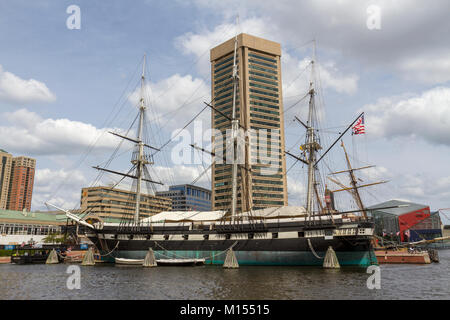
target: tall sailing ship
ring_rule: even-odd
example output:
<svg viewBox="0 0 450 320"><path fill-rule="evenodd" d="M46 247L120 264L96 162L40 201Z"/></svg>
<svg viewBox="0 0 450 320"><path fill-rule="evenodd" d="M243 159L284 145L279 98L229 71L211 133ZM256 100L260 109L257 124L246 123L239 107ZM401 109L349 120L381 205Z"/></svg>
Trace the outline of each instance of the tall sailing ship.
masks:
<svg viewBox="0 0 450 320"><path fill-rule="evenodd" d="M318 164L328 152L354 124L359 118L354 121L326 151L320 154L321 147L316 128L315 83L310 82L308 117L306 123L297 118L306 131L306 141L301 147L302 155L298 156L285 152L307 166L307 191L305 207L293 206L276 207L238 212L237 205L237 197L239 185L237 175L240 166L236 158L238 142L239 119L236 115L236 99L238 76L236 62L237 36L235 42L232 77L233 87L233 99L231 119L232 145L234 158L232 162L231 207L225 210L201 212L197 211L175 212L169 211L161 212L149 217L143 217L141 213L142 183L152 184L156 182L149 177L147 167L153 164L152 154L146 150L160 150L145 143L143 136L145 114L147 109L144 92L145 88L145 71L141 74L141 95L139 103L139 121L136 138L116 133L112 134L134 143L135 147L132 158L132 169L127 174L105 168L94 167L99 170L133 179L135 187L135 204L133 216L125 215L121 223L96 222L88 223L86 219L65 210L67 217L75 222L79 231L84 233L94 244L105 258L114 261L114 258L143 259L151 247L157 259L166 258L205 259L206 264L224 264L225 252L232 247L239 265L284 265L307 266L322 265L327 250L330 246L336 253L340 265L368 266L377 262L372 246L374 224L358 193L359 186L354 171L359 169L353 169L345 151L348 169L330 175L348 173L352 186L346 186L334 177L330 179L352 195L357 205L357 210L340 211L336 209L334 202L334 193L326 188L319 193L325 195L324 203L319 195Z"/></svg>

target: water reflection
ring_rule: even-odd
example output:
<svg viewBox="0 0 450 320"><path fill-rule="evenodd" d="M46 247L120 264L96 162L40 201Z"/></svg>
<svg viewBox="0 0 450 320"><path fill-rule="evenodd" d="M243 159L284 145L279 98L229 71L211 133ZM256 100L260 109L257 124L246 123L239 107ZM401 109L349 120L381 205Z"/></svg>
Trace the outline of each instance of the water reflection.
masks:
<svg viewBox="0 0 450 320"><path fill-rule="evenodd" d="M4 264L0 265L0 299L180 299L184 300L203 299L376 299L450 299L450 277L448 272L450 265L450 250L440 251L440 263L427 265L381 265L381 290L369 290L365 284L369 276L365 269L357 268L326 269L303 267L260 267L242 266L238 269L224 269L219 266L171 267L144 268L136 266L97 265L93 267L81 267L81 290L68 290L65 284L69 276L66 272L68 265L18 265Z"/></svg>

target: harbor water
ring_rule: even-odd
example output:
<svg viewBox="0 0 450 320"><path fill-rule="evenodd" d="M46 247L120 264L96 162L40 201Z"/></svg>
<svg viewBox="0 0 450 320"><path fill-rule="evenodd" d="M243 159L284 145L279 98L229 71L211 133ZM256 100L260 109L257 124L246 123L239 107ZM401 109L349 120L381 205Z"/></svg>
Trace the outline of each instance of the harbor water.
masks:
<svg viewBox="0 0 450 320"><path fill-rule="evenodd" d="M69 264L44 265L26 265L0 264L0 299L6 300L37 299L51 300L56 299L134 299L160 299L183 300L210 299L217 300L275 299L280 300L303 299L388 299L392 300L403 299L450 299L450 250L439 250L440 262L424 265L380 265L380 289L368 289L367 282L370 275L364 268L347 267L335 270L306 267L260 267L242 266L238 269L224 269L219 266L168 267L145 268L137 266L116 266L112 264L99 264L89 267L76 264L80 271L80 289L69 289L67 285L68 279L73 273L67 273Z"/></svg>

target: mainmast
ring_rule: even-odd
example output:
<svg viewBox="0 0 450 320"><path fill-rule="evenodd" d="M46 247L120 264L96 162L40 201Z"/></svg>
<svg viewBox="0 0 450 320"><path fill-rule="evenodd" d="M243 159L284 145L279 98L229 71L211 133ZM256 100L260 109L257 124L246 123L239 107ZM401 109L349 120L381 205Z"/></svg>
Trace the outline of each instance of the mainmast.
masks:
<svg viewBox="0 0 450 320"><path fill-rule="evenodd" d="M313 83L311 81L309 95L310 93L309 110L307 126L307 142L305 146L308 151L308 176L307 199L307 205L306 210L308 215L311 215L313 210L313 196L315 180L315 166L314 168L315 160L315 145L314 147L315 139L315 131L313 126L313 122L314 98L315 92L313 87Z"/></svg>
<svg viewBox="0 0 450 320"><path fill-rule="evenodd" d="M144 115L146 109L144 97L145 75L145 70L146 56L144 55L142 74L141 78L140 103L139 111L140 111L139 119L138 136L137 138L138 142L138 155L137 159L132 160L132 163L136 165L137 170L136 171L137 184L136 193L136 206L134 216L134 220L135 224L139 224L140 209L141 187L143 171L143 166L148 163L144 157L144 144L142 140L143 129Z"/></svg>
<svg viewBox="0 0 450 320"><path fill-rule="evenodd" d="M239 79L237 68L236 60L237 56L237 50L238 42L237 35L236 33L234 47L233 70L232 74L233 88L232 116L231 126L232 130L231 134L232 136L233 153L232 174L232 188L231 215L233 223L236 216L237 198L237 139L239 127L239 121L236 117L236 97L237 87Z"/></svg>

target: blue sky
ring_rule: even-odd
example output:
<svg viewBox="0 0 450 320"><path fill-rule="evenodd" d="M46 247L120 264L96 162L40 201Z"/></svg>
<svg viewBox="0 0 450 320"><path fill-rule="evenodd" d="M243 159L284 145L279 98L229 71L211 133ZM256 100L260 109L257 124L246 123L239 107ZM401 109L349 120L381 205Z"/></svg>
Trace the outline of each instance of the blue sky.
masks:
<svg viewBox="0 0 450 320"><path fill-rule="evenodd" d="M147 55L153 113L164 126L154 143L168 139L172 133L203 107L202 102L210 98L209 49L232 37L237 30L280 42L283 49L283 65L284 103L286 108L296 99L291 96L304 94L309 72L293 82L312 53L311 39L316 39L321 84L328 127L342 126L350 122L361 110L366 112L367 135L363 137L346 137L346 143L352 154L358 155L357 166L366 162L378 165L366 178L391 180L388 184L373 188L366 199L369 204L396 198L427 204L434 209L450 207L450 86L450 42L448 38L450 27L446 14L450 9L447 1L435 1L431 4L415 1L359 1L356 5L351 1L279 1L275 8L270 1L237 1L219 2L200 0L188 1L1 1L0 6L0 147L14 154L29 155L38 159L33 209L42 209L44 201L51 200L70 207L78 204L81 186L89 185L97 174L89 167L107 160L116 140L102 136L97 148L84 159L84 153L95 138L108 128L126 129L136 110L127 98L139 81L139 67L143 54ZM190 183L201 170L199 166L180 166L162 160L155 172L174 183ZM296 167L289 172L289 203L300 204L304 196L304 188L297 177L303 175L301 166ZM305 114L305 105L301 105L286 116L287 147L294 143L302 129L291 124L293 116ZM81 30L70 30L66 27L67 7L74 4L81 8ZM367 9L371 4L381 8L381 30L367 29ZM342 168L341 151L335 150L333 166L337 169ZM116 163L118 169L126 170L127 158ZM207 127L209 113L201 116ZM238 13L241 21L237 27L234 20ZM170 146L163 157L170 159ZM200 182L206 187L209 183L206 178Z"/></svg>

